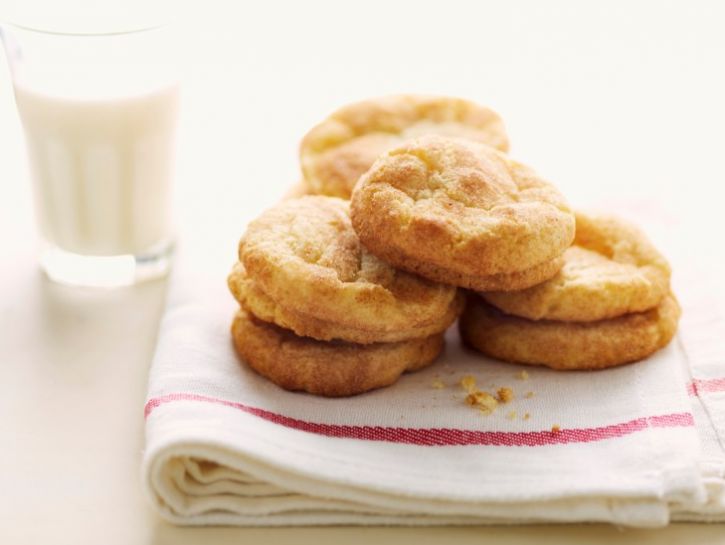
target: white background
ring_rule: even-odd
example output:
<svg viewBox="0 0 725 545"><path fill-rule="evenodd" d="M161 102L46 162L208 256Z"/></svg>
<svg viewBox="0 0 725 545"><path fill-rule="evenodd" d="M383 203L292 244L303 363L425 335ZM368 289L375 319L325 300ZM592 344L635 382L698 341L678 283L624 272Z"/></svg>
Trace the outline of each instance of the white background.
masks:
<svg viewBox="0 0 725 545"><path fill-rule="evenodd" d="M211 246L227 254L249 218L298 179L297 148L302 134L331 110L350 101L388 93L413 92L460 95L491 106L503 115L510 133L513 157L530 164L561 188L574 205L606 205L612 201L641 204L678 219L687 218L709 224L718 220L725 170L722 159L725 143L725 7L721 1L548 2L380 1L363 2L207 2L174 16L185 25L179 49L185 60L184 108L181 119L177 216L187 244L208 237L207 223L223 223L229 228L217 230L224 238ZM31 231L31 205L19 128L5 66L0 78L0 112L3 179L13 205L0 221L4 232Z"/></svg>
<svg viewBox="0 0 725 545"><path fill-rule="evenodd" d="M694 249L688 255L704 268L723 265L725 154L725 2L563 1L447 2L204 2L185 4L183 41L178 48L185 60L184 97L180 131L176 203L183 272L198 276L202 289L224 291L223 275L234 259L237 241L248 221L298 179L297 145L304 132L327 113L346 102L380 94L411 92L461 95L499 110L508 125L513 155L555 182L576 206L599 205L670 226L655 238L666 253L684 241ZM64 542L177 543L269 538L290 541L336 539L414 540L420 544L440 539L509 541L539 535L556 543L585 531L591 540L612 540L609 529L382 531L358 533L342 530L239 533L231 530L183 531L160 524L141 497L138 481L145 380L165 288L163 281L114 292L81 292L49 285L37 271L34 256L35 232L21 129L15 110L7 67L2 59L0 65L0 472L0 543ZM713 528L677 528L666 533L630 532L624 536L643 543L714 538Z"/></svg>

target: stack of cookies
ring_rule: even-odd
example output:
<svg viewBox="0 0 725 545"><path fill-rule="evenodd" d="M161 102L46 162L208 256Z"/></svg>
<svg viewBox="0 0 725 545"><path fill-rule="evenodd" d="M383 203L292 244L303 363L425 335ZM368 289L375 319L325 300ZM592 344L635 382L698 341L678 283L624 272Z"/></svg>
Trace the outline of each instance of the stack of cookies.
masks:
<svg viewBox="0 0 725 545"><path fill-rule="evenodd" d="M239 245L239 259L228 278L229 288L242 307L233 321L232 334L238 352L251 367L283 388L330 396L351 395L391 384L405 371L420 369L433 362L443 348L443 333L455 320L463 309L463 296L453 287L434 282L396 269L367 251L352 228L347 200L325 196L306 196L298 199L286 200L251 223Z"/></svg>
<svg viewBox="0 0 725 545"><path fill-rule="evenodd" d="M604 368L642 359L668 343L675 331L680 310L669 288L669 265L640 231L620 219L573 212L559 191L529 168L505 155L509 144L500 117L490 110L461 99L402 96L361 102L341 109L308 133L300 149L306 196L285 200L250 224L239 245L239 260L229 277L229 287L241 306L231 329L237 351L252 368L284 388L331 396L351 395L393 383L402 373L430 365L443 347L443 333L466 307L460 322L461 336L470 346L495 359L564 369Z"/></svg>
<svg viewBox="0 0 725 545"><path fill-rule="evenodd" d="M557 369L591 369L604 368L642 359L669 343L676 330L680 309L670 290L670 269L665 259L636 227L616 217L577 213L575 244L564 253L564 266L555 276L544 282L520 291L498 291L484 292L470 298L460 322L461 337L471 346L492 357L507 361L544 365Z"/></svg>

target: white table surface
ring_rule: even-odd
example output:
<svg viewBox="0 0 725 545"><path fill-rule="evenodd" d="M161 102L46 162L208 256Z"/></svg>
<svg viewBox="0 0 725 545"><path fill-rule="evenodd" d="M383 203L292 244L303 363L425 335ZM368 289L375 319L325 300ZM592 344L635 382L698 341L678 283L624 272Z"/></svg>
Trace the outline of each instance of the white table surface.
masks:
<svg viewBox="0 0 725 545"><path fill-rule="evenodd" d="M278 197L297 177L296 146L303 132L329 110L352 99L401 91L465 95L496 107L508 122L514 154L557 183L574 204L644 210L647 217L667 220L669 228L652 234L660 246L693 244L703 268L721 267L725 261L722 247L725 128L725 61L724 4L715 2L519 2L482 4L475 8L451 0L434 4L370 2L353 4L257 3L254 11L222 9L212 1L208 12L196 14L183 49L187 59L185 98L179 140L179 171L176 203L182 259L176 271L193 276L210 294L224 291L223 274L234 259L236 242L248 220ZM36 268L32 205L20 125L15 112L7 66L0 60L0 354L0 544L48 543L161 544L221 543L437 543L610 543L725 543L725 527L716 525L675 525L663 530L621 530L604 526L559 526L472 528L322 528L291 529L177 528L162 522L150 508L141 491L139 464L143 447L143 407L148 369L166 293L166 280L113 291L79 290L51 284Z"/></svg>

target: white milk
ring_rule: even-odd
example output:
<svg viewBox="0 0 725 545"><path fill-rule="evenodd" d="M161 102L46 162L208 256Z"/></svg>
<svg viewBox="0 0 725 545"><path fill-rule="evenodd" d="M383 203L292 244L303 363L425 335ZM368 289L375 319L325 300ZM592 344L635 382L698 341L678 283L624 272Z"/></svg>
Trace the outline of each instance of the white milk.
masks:
<svg viewBox="0 0 725 545"><path fill-rule="evenodd" d="M171 238L171 190L173 170L173 147L179 96L178 86L170 86L148 94L104 99L85 99L43 95L16 85L15 95L27 141L41 231L47 241L65 251L85 255L102 256L141 253Z"/></svg>

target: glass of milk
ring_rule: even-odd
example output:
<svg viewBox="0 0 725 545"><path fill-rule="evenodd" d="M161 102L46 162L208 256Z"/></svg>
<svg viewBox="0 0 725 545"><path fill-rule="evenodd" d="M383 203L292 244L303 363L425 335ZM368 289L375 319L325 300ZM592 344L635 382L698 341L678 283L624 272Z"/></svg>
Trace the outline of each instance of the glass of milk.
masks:
<svg viewBox="0 0 725 545"><path fill-rule="evenodd" d="M167 273L173 241L171 210L171 192L174 173L174 140L179 102L179 89L171 27L157 27L126 31L70 33L5 24L1 31L9 63L17 106L25 133L42 245L41 265L51 279L67 284L91 286L123 286Z"/></svg>

